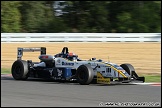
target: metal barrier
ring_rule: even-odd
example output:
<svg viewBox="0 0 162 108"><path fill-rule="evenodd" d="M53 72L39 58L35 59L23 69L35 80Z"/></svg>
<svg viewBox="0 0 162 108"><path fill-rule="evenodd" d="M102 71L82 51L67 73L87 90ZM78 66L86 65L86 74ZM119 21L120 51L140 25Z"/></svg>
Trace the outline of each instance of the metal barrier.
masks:
<svg viewBox="0 0 162 108"><path fill-rule="evenodd" d="M1 33L1 42L161 42L161 33Z"/></svg>

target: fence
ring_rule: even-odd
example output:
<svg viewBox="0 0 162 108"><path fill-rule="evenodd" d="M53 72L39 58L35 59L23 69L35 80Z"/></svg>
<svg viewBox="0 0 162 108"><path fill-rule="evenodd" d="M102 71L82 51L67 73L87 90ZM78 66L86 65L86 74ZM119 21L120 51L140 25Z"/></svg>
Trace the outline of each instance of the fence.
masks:
<svg viewBox="0 0 162 108"><path fill-rule="evenodd" d="M1 42L161 42L161 33L1 33Z"/></svg>

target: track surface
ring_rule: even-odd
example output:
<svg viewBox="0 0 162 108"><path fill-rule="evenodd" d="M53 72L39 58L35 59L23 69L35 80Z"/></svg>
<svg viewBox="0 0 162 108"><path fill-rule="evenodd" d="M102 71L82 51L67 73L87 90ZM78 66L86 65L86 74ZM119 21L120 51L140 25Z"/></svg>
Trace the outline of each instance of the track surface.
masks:
<svg viewBox="0 0 162 108"><path fill-rule="evenodd" d="M147 102L148 104L152 102L157 106L161 106L161 86L140 85L130 84L124 84L120 85L118 84L108 85L96 84L84 85L80 85L77 83L64 83L48 81L44 81L39 79L29 79L26 81L18 81L14 80L11 76L2 76L1 74L1 106L4 107L36 107L68 107L77 107L81 106L82 107L86 106L91 107L98 107L100 103L104 106L106 106L107 105L103 105L107 102L120 102L118 103L126 102L139 102L137 103Z"/></svg>

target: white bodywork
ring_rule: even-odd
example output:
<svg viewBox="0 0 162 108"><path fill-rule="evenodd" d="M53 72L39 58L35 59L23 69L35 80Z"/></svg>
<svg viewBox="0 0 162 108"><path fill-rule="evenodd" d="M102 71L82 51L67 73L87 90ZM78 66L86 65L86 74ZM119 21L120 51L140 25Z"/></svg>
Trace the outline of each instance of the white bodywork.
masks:
<svg viewBox="0 0 162 108"><path fill-rule="evenodd" d="M55 62L55 67L60 68L69 68L76 69L81 65L86 64L90 64L94 72L95 76L97 76L97 72L100 72L101 73L103 77L118 78L120 77L127 78L127 77L130 78L130 75L121 67L116 64L108 62L100 62L96 60L87 61L85 60L79 61L75 60L71 61L67 59L59 57L58 58L54 58Z"/></svg>

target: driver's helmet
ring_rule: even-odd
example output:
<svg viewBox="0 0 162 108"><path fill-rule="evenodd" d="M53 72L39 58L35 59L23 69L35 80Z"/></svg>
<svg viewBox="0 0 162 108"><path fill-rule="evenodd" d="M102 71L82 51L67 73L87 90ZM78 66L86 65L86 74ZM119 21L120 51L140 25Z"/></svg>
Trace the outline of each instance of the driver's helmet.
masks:
<svg viewBox="0 0 162 108"><path fill-rule="evenodd" d="M68 52L67 59L70 60L76 60L78 56L75 54L70 52L69 54Z"/></svg>

